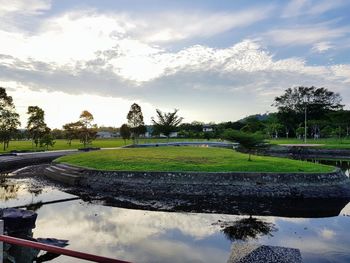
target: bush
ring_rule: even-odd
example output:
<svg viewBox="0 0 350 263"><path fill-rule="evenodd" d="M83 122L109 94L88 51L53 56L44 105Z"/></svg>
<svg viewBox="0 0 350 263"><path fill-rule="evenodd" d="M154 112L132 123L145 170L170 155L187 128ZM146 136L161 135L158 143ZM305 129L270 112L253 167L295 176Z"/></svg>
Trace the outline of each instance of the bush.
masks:
<svg viewBox="0 0 350 263"><path fill-rule="evenodd" d="M241 148L245 149L249 155L248 160L251 161L251 154L259 149L266 148L268 145L265 141L263 136L252 134L230 129L229 129L224 132L223 137L226 140L239 143Z"/></svg>

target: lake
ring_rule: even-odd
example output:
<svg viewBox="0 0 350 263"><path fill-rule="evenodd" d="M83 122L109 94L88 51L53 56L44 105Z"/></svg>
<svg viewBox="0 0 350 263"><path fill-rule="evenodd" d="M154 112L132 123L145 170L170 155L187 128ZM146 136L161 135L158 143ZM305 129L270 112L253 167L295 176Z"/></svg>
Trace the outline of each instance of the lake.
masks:
<svg viewBox="0 0 350 263"><path fill-rule="evenodd" d="M243 241L223 227L250 216L234 215L163 212L136 210L105 206L98 203L85 202L70 194L64 192L52 185L48 186L27 178L19 179L8 178L0 188L0 201L1 207L16 207L34 203L38 205L30 207L38 214L36 226L32 231L32 237L37 238L52 238L68 240L69 244L67 248L109 257L136 262L226 262L230 256L232 245L240 242L287 247L300 249L303 261L309 263L344 262L350 262L350 236L348 232L350 228L350 204L341 204L339 215L331 217L313 218L312 214L305 218L294 218L292 214L288 217L266 216L254 216L260 223L270 226L269 230L253 236L246 235ZM60 256L50 262L81 262L76 259ZM346 171L350 167L348 162L338 162L339 166Z"/></svg>

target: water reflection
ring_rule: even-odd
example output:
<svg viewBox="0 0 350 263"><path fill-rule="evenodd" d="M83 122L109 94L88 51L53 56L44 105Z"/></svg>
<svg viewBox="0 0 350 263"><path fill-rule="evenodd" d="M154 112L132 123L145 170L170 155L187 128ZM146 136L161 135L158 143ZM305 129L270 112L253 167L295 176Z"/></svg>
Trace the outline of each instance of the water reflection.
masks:
<svg viewBox="0 0 350 263"><path fill-rule="evenodd" d="M22 209L7 208L5 209L1 209L1 218L4 222L5 230L4 228L4 233L9 236L13 237L37 242L62 247L68 246L68 240L58 240L54 238L33 238L33 228L35 228L35 222L38 215L34 212ZM44 262L49 261L56 258L60 256L59 254L55 254L27 247L4 243L2 252L3 254L3 262L8 263Z"/></svg>
<svg viewBox="0 0 350 263"><path fill-rule="evenodd" d="M46 204L48 202L72 196L51 187L43 187L41 192L36 195L28 190L31 184L26 181L19 181L16 199L5 199L0 202L2 207L21 205L27 205L33 201L38 205L34 208L38 214L36 227L33 231L33 238L51 236L58 239L69 240L68 248L100 255L136 262L226 262L230 256L233 240L247 236L247 243L296 248L301 250L303 262L307 263L320 262L350 262L350 237L347 232L350 227L350 205L341 202L337 204L334 213L341 211L339 216L324 218L289 218L273 216L258 216L252 217L259 223L256 232L236 235L235 231L221 232L222 228L215 222L242 222L247 216L214 214L174 213L143 211L104 206L89 203L78 200ZM51 262L79 262L78 260L61 256ZM304 210L313 210L312 204L304 203ZM323 206L331 206L332 204L323 203Z"/></svg>
<svg viewBox="0 0 350 263"><path fill-rule="evenodd" d="M46 186L37 182L33 179L15 179L7 178L0 183L0 208L13 207L21 207L32 206L33 211L36 207L40 206L42 202L49 202L57 200L71 198L76 196L60 191L54 187Z"/></svg>
<svg viewBox="0 0 350 263"><path fill-rule="evenodd" d="M20 186L14 182L12 183L8 183L5 181L0 184L0 201L6 201L10 199L14 199L17 198L17 194L20 188Z"/></svg>
<svg viewBox="0 0 350 263"><path fill-rule="evenodd" d="M249 218L243 218L233 222L220 222L216 223L223 229L221 230L227 238L233 242L238 240L245 241L252 239L256 239L261 236L268 235L272 237L272 232L278 231L277 230L274 224L270 222L266 222L254 217L250 216Z"/></svg>
<svg viewBox="0 0 350 263"><path fill-rule="evenodd" d="M38 225L35 231L35 235L42 235L48 233L59 238L71 240L71 248L85 251L88 247L90 252L137 262L226 262L229 257L232 239L221 233L219 225L212 225L219 220L224 221L236 221L242 219L242 216L203 214L153 212L106 207L72 201L65 205L64 213L56 213L63 210L63 204L44 206L39 210ZM350 221L348 217L340 216L331 218L317 219L284 218L274 217L257 217L257 220L272 224L278 230L271 235L261 236L257 235L251 242L258 242L262 244L296 248L300 249L305 262L333 262L326 260L336 256L336 258L350 257L350 238L344 230L350 228Z"/></svg>

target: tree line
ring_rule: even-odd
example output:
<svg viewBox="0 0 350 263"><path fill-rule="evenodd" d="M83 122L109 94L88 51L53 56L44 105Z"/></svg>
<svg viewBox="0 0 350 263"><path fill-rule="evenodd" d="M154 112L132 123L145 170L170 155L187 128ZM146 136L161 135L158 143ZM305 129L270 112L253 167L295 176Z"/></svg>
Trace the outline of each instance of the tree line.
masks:
<svg viewBox="0 0 350 263"><path fill-rule="evenodd" d="M138 143L138 138L148 132L153 136L163 135L168 138L172 132L177 132L177 137L192 138L224 138L225 131L234 130L257 135L267 138L291 137L302 138L306 137L315 139L333 137L342 138L350 135L350 111L344 109L344 105L341 104L342 99L340 95L325 88L319 88L313 87L297 87L286 89L282 95L275 98L272 105L277 108L277 112L265 114L252 115L236 122L209 123L210 130L203 130L204 123L196 121L189 123L183 123L183 118L179 116L177 108L172 112L166 112L156 109L156 116L151 119L152 125L145 125L141 107L137 103L132 104L126 117L127 122L119 128L110 127L109 130L118 131L124 140L132 139L134 143ZM5 88L0 87L0 141L5 151L9 147L10 140L27 138L32 140L33 147L52 147L56 139L65 138L70 145L73 139L79 139L85 148L95 139L98 131L102 129L93 123L94 117L89 111L85 110L81 113L77 121L65 124L61 129L51 130L45 122L45 115L44 110L37 106L29 106L27 111L28 119L25 132L19 133L18 128L21 124L12 97L7 94Z"/></svg>

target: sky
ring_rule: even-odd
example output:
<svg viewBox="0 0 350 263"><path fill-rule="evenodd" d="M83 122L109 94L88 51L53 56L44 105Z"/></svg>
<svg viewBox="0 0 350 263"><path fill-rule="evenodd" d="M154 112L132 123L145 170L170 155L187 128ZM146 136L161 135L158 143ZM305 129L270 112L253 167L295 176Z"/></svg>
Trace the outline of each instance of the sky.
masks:
<svg viewBox="0 0 350 263"><path fill-rule="evenodd" d="M274 98L282 94L285 89L296 86L310 86L325 87L340 94L347 109L350 102L350 1L346 0L237 1L135 0L0 0L0 87L4 87L13 98L17 109L21 116L22 127L26 126L27 106L36 105L44 108L46 121L51 128L61 128L63 124L77 120L84 109L93 114L98 125L119 127L127 121L126 116L132 103L136 102L141 106L146 124L151 123L151 117L156 115L156 109L171 111L178 109L185 122L199 121L210 122L234 121L252 114L276 111L272 105Z"/></svg>

